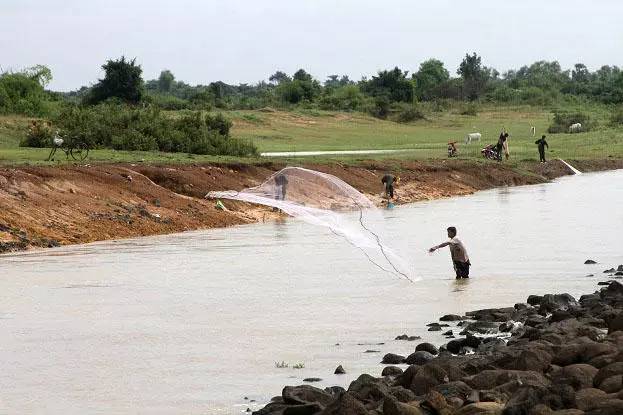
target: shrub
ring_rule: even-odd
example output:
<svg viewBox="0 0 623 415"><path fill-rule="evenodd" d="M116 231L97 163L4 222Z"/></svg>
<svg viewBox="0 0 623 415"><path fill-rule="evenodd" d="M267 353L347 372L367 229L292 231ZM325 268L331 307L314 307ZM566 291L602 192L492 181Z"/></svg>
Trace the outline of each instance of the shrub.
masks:
<svg viewBox="0 0 623 415"><path fill-rule="evenodd" d="M66 106L55 121L65 139L85 142L94 147L134 151L147 151L158 150L168 152L182 152L198 154L244 156L257 154L257 149L250 143L231 138L229 134L232 123L220 114L204 114L198 111L189 112L178 118L170 118L155 106L144 107L134 107L111 102L89 107ZM41 134L33 134L31 138L27 138L22 144L22 146L48 147L51 139Z"/></svg>
<svg viewBox="0 0 623 415"><path fill-rule="evenodd" d="M561 112L554 112L554 118L552 123L548 129L548 133L565 133L569 132L569 127L573 124L578 123L582 123L582 131L588 131L594 127L588 115L584 113L580 112L571 113Z"/></svg>
<svg viewBox="0 0 623 415"><path fill-rule="evenodd" d="M462 109L460 113L462 115L473 116L477 116L478 114L478 106L474 103L470 103L465 106Z"/></svg>
<svg viewBox="0 0 623 415"><path fill-rule="evenodd" d="M618 127L623 126L623 107L620 107L614 111L611 116L610 121L611 126L616 127Z"/></svg>
<svg viewBox="0 0 623 415"><path fill-rule="evenodd" d="M425 119L423 112L418 108L414 106L410 106L402 110L396 115L396 121L400 123L407 123L423 119Z"/></svg>
<svg viewBox="0 0 623 415"><path fill-rule="evenodd" d="M389 97L385 96L386 95L382 95L374 98L374 105L369 112L375 117L382 119L386 119L390 112L390 102Z"/></svg>
<svg viewBox="0 0 623 415"><path fill-rule="evenodd" d="M29 147L38 147L42 148L51 147L54 134L54 132L49 123L44 121L32 121L29 127L26 137L20 142L20 146Z"/></svg>

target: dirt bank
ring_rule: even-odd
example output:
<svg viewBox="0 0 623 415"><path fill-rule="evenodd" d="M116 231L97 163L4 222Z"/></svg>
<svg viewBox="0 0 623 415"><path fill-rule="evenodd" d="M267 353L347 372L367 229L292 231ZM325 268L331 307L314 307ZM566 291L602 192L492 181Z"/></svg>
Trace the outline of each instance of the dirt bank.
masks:
<svg viewBox="0 0 623 415"><path fill-rule="evenodd" d="M225 201L228 212L215 209L213 201L202 199L206 193L213 190L240 189L256 185L284 165L277 162L253 165L222 164L171 166L117 164L75 165L59 167L25 167L0 169L0 252L89 242L101 240L169 233L206 228L223 227L266 220L274 216L270 209L241 203ZM546 165L529 163L513 169L503 164L456 160L423 162L375 161L361 163L357 166L346 166L339 164L304 164L309 168L318 170L338 176L379 203L380 177L388 170L397 172L403 179L398 191L400 203L468 194L497 186L535 184L570 173L560 162L551 162ZM603 170L623 167L623 160L575 162L580 170Z"/></svg>

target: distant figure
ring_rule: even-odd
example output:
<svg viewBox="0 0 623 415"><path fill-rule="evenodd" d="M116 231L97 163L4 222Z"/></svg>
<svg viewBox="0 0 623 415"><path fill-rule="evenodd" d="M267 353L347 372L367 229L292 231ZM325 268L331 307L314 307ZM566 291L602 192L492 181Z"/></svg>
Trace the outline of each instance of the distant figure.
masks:
<svg viewBox="0 0 623 415"><path fill-rule="evenodd" d="M536 134L536 130L535 126L531 126L530 128L532 136L534 137Z"/></svg>
<svg viewBox="0 0 623 415"><path fill-rule="evenodd" d="M394 184L399 182L400 178L392 175L390 174L386 174L382 177L381 181L384 186L385 195L388 199L388 202L392 199L394 198Z"/></svg>
<svg viewBox="0 0 623 415"><path fill-rule="evenodd" d="M549 148L548 144L545 139L546 137L544 134L540 139L535 141L535 144L537 144L541 163L545 163L546 162L545 155L545 147Z"/></svg>
<svg viewBox="0 0 623 415"><path fill-rule="evenodd" d="M274 179L276 187L275 196L275 200L285 200L286 197L288 181L286 176L282 174L278 174Z"/></svg>
<svg viewBox="0 0 623 415"><path fill-rule="evenodd" d="M452 226L447 228L447 233L450 240L447 242L442 243L429 249L431 253L438 249L442 248L446 246L450 246L450 252L456 274L456 279L469 278L469 269L471 265L466 249L460 240L456 237L457 231L455 227Z"/></svg>
<svg viewBox="0 0 623 415"><path fill-rule="evenodd" d="M53 144L52 150L51 151L47 159L47 161L51 161L55 160L53 158L58 148L62 147L65 141L61 138L59 134L59 130L56 130L56 131L52 140Z"/></svg>
<svg viewBox="0 0 623 415"><path fill-rule="evenodd" d="M448 146L447 149L448 153L448 157L453 157L457 156L458 151L456 145L456 141L452 141L454 142L448 142Z"/></svg>
<svg viewBox="0 0 623 415"><path fill-rule="evenodd" d="M510 154L509 156L508 141L509 133L504 131L500 134L496 148L497 152L501 155L503 149L506 158L508 161Z"/></svg>

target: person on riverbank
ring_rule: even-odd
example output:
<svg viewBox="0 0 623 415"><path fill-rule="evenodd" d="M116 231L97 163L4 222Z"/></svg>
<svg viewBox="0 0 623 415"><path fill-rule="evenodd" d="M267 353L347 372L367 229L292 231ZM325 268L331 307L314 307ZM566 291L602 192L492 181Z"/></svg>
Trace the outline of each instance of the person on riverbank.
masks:
<svg viewBox="0 0 623 415"><path fill-rule="evenodd" d="M279 174L274 178L275 188L275 192L274 196L275 200L285 200L287 191L288 179L284 174ZM281 211L277 207L273 207L273 211Z"/></svg>
<svg viewBox="0 0 623 415"><path fill-rule="evenodd" d="M469 278L469 269L471 265L467 252L462 242L456 237L457 233L456 227L452 226L447 228L447 232L449 241L437 245L429 249L431 253L446 246L450 247L451 256L456 274L456 279Z"/></svg>
<svg viewBox="0 0 623 415"><path fill-rule="evenodd" d="M400 180L400 178L390 174L386 174L382 177L381 182L384 187L385 196L387 197L389 203L394 197L394 185L398 183Z"/></svg>
<svg viewBox="0 0 623 415"><path fill-rule="evenodd" d="M546 162L545 155L545 147L549 148L548 144L545 139L546 137L544 134L540 139L535 141L535 142L538 146L539 155L541 164Z"/></svg>
<svg viewBox="0 0 623 415"><path fill-rule="evenodd" d="M496 144L496 149L501 158L502 151L504 151L505 157L508 160L510 156L508 144L508 140L509 136L508 132L504 131L502 131L499 137L497 145Z"/></svg>

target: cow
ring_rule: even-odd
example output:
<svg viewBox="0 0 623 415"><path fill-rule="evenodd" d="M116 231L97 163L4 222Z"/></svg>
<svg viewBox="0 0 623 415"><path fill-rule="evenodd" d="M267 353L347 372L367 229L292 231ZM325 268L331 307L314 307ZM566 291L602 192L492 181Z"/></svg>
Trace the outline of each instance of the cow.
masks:
<svg viewBox="0 0 623 415"><path fill-rule="evenodd" d="M582 124L580 123L575 123L569 126L569 133L573 133L580 132L582 129Z"/></svg>
<svg viewBox="0 0 623 415"><path fill-rule="evenodd" d="M465 142L467 144L471 143L473 141L480 141L482 135L480 134L482 133L471 133L467 134Z"/></svg>

